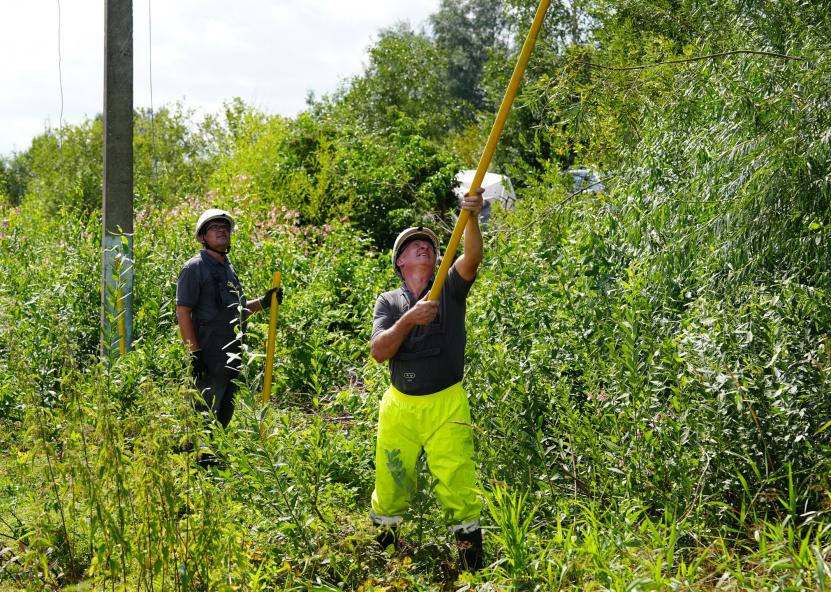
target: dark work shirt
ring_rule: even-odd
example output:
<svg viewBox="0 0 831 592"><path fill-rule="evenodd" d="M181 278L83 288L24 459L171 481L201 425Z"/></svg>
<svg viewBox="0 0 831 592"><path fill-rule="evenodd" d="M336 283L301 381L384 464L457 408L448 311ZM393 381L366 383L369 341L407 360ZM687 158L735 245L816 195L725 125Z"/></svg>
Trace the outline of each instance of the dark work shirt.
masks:
<svg viewBox="0 0 831 592"><path fill-rule="evenodd" d="M426 395L440 391L462 381L466 340L465 320L466 298L474 281L465 281L458 273L454 264L449 271L439 301L439 311L433 322L428 325L419 325L413 328L389 363L391 382L396 389L408 395ZM427 293L413 296L405 286L395 290L383 293L377 298L374 313L372 337L390 328Z"/></svg>
<svg viewBox="0 0 831 592"><path fill-rule="evenodd" d="M203 249L199 254L187 261L180 272L177 284L176 301L177 305L191 308L193 319L200 345L204 348L203 338L209 326L213 326L222 331L223 335L229 330L233 336L234 325L239 323L240 303L245 304L246 300L235 271L227 257L220 264Z"/></svg>

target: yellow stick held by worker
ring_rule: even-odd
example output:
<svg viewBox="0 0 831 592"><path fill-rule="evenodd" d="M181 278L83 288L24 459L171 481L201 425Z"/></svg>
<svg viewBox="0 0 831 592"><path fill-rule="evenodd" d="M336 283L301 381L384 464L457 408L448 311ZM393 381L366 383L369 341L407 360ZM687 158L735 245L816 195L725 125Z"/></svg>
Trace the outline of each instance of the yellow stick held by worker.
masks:
<svg viewBox="0 0 831 592"><path fill-rule="evenodd" d="M273 364L279 303L276 290L271 296L270 316L269 327L267 338L264 382L261 397L262 404L267 404L270 396L272 383ZM281 286L281 272L274 272L273 277L273 288L279 289Z"/></svg>
<svg viewBox="0 0 831 592"><path fill-rule="evenodd" d="M524 43L522 49L491 131L482 154L474 177L467 195L474 195L481 185L490 163L532 51L551 0L541 0L531 27ZM463 209L460 213L447 247L442 258L441 265L428 295L429 300L434 301L439 299L443 285L457 249L469 217L469 212Z"/></svg>

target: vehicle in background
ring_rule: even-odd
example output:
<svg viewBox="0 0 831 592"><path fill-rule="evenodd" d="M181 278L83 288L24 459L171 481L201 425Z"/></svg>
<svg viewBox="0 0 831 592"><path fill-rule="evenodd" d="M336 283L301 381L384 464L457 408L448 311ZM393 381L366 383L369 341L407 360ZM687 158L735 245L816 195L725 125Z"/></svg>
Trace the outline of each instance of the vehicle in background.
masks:
<svg viewBox="0 0 831 592"><path fill-rule="evenodd" d="M516 198L510 179L506 176L490 172L486 172L481 185L485 190L483 194L484 204L481 213L481 220L483 224L488 221L494 204L507 208L511 207ZM460 201L469 192L476 170L463 170L456 174L455 178L458 184L454 191Z"/></svg>
<svg viewBox="0 0 831 592"><path fill-rule="evenodd" d="M601 180L598 170L592 167L582 166L569 167L565 172L571 177L573 181L572 192L580 192L605 193L605 188Z"/></svg>

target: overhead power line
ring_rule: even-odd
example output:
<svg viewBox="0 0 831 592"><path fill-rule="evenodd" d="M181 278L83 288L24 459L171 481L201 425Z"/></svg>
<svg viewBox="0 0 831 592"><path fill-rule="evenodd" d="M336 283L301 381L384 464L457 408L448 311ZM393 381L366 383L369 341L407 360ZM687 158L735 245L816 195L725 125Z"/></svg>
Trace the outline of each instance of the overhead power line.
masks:
<svg viewBox="0 0 831 592"><path fill-rule="evenodd" d="M62 81L62 65L61 42L61 5L60 0L57 0L58 19L57 36L58 64L60 102L59 123L58 127L59 129L58 140L59 146L62 150L62 124L64 108L64 97Z"/></svg>

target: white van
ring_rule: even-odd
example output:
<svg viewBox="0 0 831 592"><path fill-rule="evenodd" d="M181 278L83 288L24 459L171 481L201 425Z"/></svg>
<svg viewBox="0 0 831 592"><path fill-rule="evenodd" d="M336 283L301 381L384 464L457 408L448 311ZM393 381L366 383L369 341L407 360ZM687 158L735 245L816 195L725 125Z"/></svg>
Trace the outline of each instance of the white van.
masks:
<svg viewBox="0 0 831 592"><path fill-rule="evenodd" d="M484 204L481 213L481 221L486 223L490 216L492 205L497 203L502 207L511 207L516 198L510 179L506 176L490 172L486 172L481 185L485 190L483 194ZM460 202L469 191L476 172L475 170L463 170L456 174L455 178L459 185L453 190Z"/></svg>

